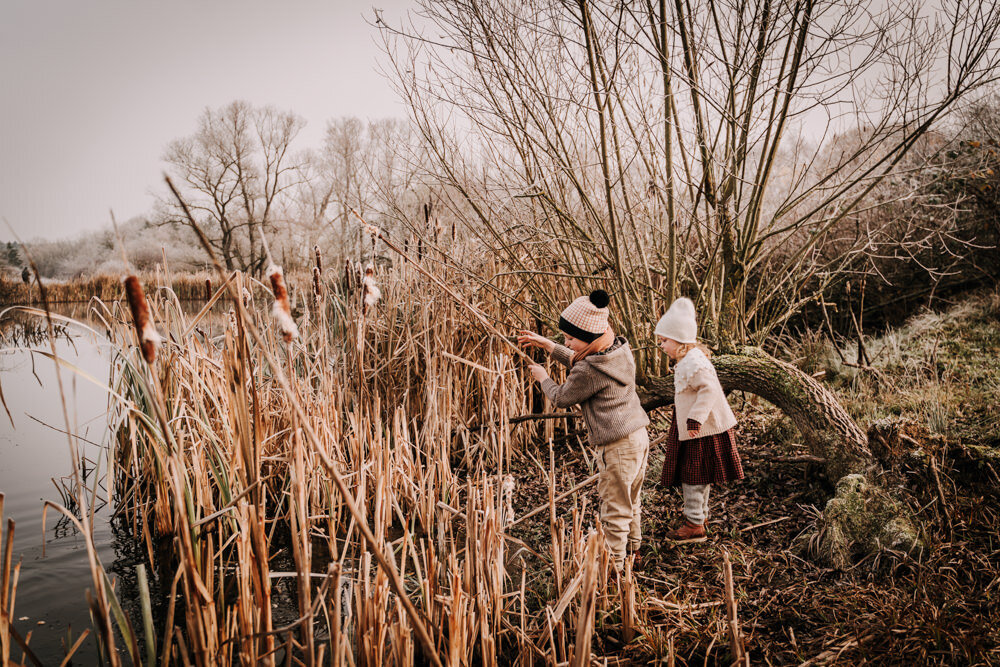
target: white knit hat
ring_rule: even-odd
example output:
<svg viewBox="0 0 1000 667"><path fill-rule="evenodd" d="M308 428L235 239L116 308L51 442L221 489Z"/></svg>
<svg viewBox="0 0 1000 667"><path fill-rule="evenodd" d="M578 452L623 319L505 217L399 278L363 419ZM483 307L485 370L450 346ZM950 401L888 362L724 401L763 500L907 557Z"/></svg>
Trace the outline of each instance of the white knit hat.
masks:
<svg viewBox="0 0 1000 667"><path fill-rule="evenodd" d="M680 343L686 343L693 344L697 342L697 323L695 307L690 299L682 297L675 300L658 322L655 328L655 335L672 339Z"/></svg>
<svg viewBox="0 0 1000 667"><path fill-rule="evenodd" d="M603 290L595 290L588 296L582 296L574 300L567 308L562 311L559 323L559 329L565 333L584 342L589 343L599 338L607 331L609 312L607 306L610 300L609 295Z"/></svg>

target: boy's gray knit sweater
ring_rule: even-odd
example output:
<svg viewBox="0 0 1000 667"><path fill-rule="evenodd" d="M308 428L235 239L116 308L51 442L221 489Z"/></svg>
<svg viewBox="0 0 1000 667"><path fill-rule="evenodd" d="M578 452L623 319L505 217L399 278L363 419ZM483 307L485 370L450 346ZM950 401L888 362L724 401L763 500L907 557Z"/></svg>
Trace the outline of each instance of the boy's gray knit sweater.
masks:
<svg viewBox="0 0 1000 667"><path fill-rule="evenodd" d="M591 355L571 366L573 352L568 348L557 344L550 356L570 369L566 381L561 385L548 378L541 383L541 388L556 406L564 408L580 403L589 433L589 440L592 446L604 445L619 439L649 424L648 416L641 406L635 384L635 362L629 345L623 337L617 337L614 344L604 352Z"/></svg>

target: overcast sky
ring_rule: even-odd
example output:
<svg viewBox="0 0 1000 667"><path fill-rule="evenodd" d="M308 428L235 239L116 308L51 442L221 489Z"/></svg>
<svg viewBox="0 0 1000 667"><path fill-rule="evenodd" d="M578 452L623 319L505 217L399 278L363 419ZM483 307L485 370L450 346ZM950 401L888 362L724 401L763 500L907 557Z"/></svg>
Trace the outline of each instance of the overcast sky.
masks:
<svg viewBox="0 0 1000 667"><path fill-rule="evenodd" d="M412 0L172 0L165 2L126 0L0 0L0 213L22 239L67 237L109 224L109 207L121 221L151 210L153 189L162 188L163 151L170 140L193 133L201 110L239 99L294 111L309 123L297 141L298 147L319 146L327 119L351 114L363 118L405 117L405 109L376 70L380 54L377 34L369 25L373 5L384 10L386 19L396 24ZM6 225L0 225L0 240L12 238Z"/></svg>

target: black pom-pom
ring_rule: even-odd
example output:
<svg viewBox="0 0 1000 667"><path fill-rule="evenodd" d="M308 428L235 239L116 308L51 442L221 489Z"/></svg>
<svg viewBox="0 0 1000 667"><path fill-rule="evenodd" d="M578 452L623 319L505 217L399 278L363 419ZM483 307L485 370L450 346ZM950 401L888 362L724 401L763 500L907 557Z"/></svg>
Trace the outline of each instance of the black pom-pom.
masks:
<svg viewBox="0 0 1000 667"><path fill-rule="evenodd" d="M606 291L598 289L591 292L589 299L593 305L599 308L603 308L607 307L610 301L610 297Z"/></svg>

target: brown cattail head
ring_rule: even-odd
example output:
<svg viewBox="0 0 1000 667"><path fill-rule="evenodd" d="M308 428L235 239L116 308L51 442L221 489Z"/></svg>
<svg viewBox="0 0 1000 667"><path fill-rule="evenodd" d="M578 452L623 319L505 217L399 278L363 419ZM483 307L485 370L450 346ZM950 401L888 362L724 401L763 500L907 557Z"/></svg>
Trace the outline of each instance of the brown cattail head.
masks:
<svg viewBox="0 0 1000 667"><path fill-rule="evenodd" d="M129 305L142 352L144 358L147 363L151 364L155 361L156 351L161 342L161 338L152 323L148 306L141 284L135 275L129 275L123 280Z"/></svg>
<svg viewBox="0 0 1000 667"><path fill-rule="evenodd" d="M313 268L313 290L314 294L317 299L321 296L322 291L321 270L318 266Z"/></svg>
<svg viewBox="0 0 1000 667"><path fill-rule="evenodd" d="M374 265L370 264L366 267L362 284L362 310L363 314L367 314L368 310L376 304L382 295L377 285L375 278Z"/></svg>
<svg viewBox="0 0 1000 667"><path fill-rule="evenodd" d="M272 264L267 270L275 300L272 312L284 340L289 343L298 336L297 326L292 318L288 295L281 267Z"/></svg>
<svg viewBox="0 0 1000 667"><path fill-rule="evenodd" d="M314 246L314 250L316 265L316 269L320 272L322 272L322 256L320 248L318 244Z"/></svg>
<svg viewBox="0 0 1000 667"><path fill-rule="evenodd" d="M345 262L345 285L347 289L353 289L353 271L354 267L350 259L346 259Z"/></svg>
<svg viewBox="0 0 1000 667"><path fill-rule="evenodd" d="M210 278L205 278L205 299L210 301L212 294L212 282Z"/></svg>

